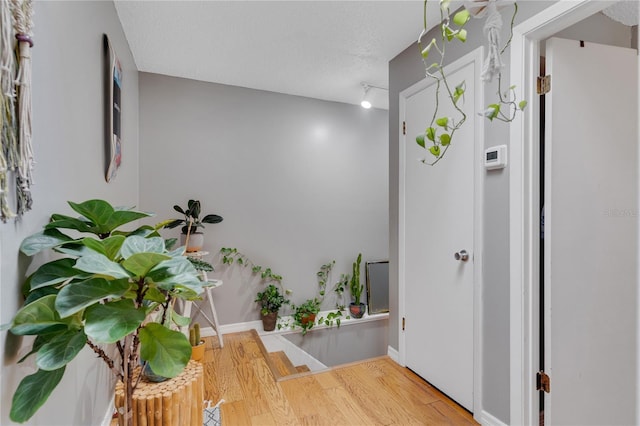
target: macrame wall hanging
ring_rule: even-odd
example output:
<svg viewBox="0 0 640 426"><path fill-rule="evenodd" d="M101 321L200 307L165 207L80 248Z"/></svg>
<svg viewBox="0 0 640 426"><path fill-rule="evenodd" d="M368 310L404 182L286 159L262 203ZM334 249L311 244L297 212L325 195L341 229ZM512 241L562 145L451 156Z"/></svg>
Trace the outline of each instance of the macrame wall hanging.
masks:
<svg viewBox="0 0 640 426"><path fill-rule="evenodd" d="M13 217L19 217L32 208L31 187L33 183L34 156L32 147L31 122L31 58L33 18L33 7L32 0L0 0L0 149L0 219L4 222ZM15 212L11 209L10 202L11 198L10 190L15 186Z"/></svg>

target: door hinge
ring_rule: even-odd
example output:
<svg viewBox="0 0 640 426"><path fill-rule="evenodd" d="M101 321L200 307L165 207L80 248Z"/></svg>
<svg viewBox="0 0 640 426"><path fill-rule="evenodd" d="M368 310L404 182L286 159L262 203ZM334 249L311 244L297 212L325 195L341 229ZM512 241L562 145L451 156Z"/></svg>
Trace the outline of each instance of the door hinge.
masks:
<svg viewBox="0 0 640 426"><path fill-rule="evenodd" d="M402 132L403 130L403 135L406 135L406 121L403 121Z"/></svg>
<svg viewBox="0 0 640 426"><path fill-rule="evenodd" d="M543 371L539 371L536 375L536 390L541 391L543 391L547 393L550 393L550 377Z"/></svg>
<svg viewBox="0 0 640 426"><path fill-rule="evenodd" d="M549 93L551 89L551 76L549 75L545 75L547 76L543 76L537 77L537 86L536 88L537 94L541 95Z"/></svg>
<svg viewBox="0 0 640 426"><path fill-rule="evenodd" d="M402 329L404 332L405 328L405 317L403 317L402 320Z"/></svg>

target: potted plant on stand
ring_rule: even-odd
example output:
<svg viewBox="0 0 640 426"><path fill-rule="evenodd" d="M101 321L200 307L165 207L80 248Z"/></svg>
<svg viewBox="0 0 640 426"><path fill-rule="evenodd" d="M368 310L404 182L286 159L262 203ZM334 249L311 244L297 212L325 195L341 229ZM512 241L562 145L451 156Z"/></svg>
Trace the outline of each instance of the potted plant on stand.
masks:
<svg viewBox="0 0 640 426"><path fill-rule="evenodd" d="M255 302L260 303L261 309L261 316L264 331L273 331L275 328L278 316L278 312L282 305L290 303L284 296L283 296L275 285L269 284L263 292L258 292Z"/></svg>
<svg viewBox="0 0 640 426"><path fill-rule="evenodd" d="M173 308L176 299L195 300L202 291L202 283L196 270L180 250L169 252L157 232L165 223L152 226L142 226L132 231L119 230L121 226L151 215L129 209L115 209L104 200L90 200L79 204L68 202L79 218L54 213L43 231L26 238L19 249L24 255L32 256L45 250L52 250L59 255L42 265L25 281L25 304L15 315L10 325L12 334L35 336L31 352L20 361L34 354L38 370L21 381L13 396L10 418L16 422L26 422L43 405L63 377L66 366L86 345L102 360L125 387L124 411L119 413L128 425L133 424L132 411L133 392L138 383L132 379L141 357L156 374L170 378L180 375L191 357L191 345L184 334L171 329L171 325L187 325L189 320L177 314ZM102 345L115 344L116 351L106 351ZM66 234L64 230L71 230L76 238Z"/></svg>
<svg viewBox="0 0 640 426"><path fill-rule="evenodd" d="M168 223L165 227L171 229L176 227L182 224L181 233L181 246L186 246L187 253L197 252L202 249L204 242L204 234L198 231L198 228L204 228L204 223L211 224L219 223L224 219L220 216L215 214L208 214L200 219L201 209L201 205L199 200L189 200L186 210L177 205L173 206L174 210L184 215L184 219L175 219Z"/></svg>
<svg viewBox="0 0 640 426"><path fill-rule="evenodd" d="M192 349L191 359L195 361L202 362L204 357L205 347L205 342L201 339L200 330L200 324L195 322L194 326L189 329L189 339Z"/></svg>
<svg viewBox="0 0 640 426"><path fill-rule="evenodd" d="M360 253L357 258L357 259L353 264L353 274L349 286L353 301L350 303L349 308L350 313L353 318L361 318L365 311L366 305L361 302L361 297L363 290L363 286L360 282L360 267L362 255Z"/></svg>

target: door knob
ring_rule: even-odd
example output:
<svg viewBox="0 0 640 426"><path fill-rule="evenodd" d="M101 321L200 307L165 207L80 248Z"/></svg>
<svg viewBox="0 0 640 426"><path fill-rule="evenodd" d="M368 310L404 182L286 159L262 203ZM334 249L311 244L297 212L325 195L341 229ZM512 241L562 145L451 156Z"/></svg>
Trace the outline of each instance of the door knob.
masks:
<svg viewBox="0 0 640 426"><path fill-rule="evenodd" d="M467 261L469 257L469 256L466 250L462 250L458 252L457 251L454 255L454 258L457 260L463 261Z"/></svg>

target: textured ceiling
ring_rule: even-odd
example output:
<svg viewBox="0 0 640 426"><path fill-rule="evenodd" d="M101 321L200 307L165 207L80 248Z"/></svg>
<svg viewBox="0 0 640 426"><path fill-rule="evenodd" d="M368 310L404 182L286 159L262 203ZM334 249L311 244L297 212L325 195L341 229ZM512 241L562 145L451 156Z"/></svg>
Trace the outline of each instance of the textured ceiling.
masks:
<svg viewBox="0 0 640 426"><path fill-rule="evenodd" d="M354 104L359 104L363 94L360 83L364 81L376 86L388 88L388 61L416 40L422 28L422 0L412 1L116 1L116 8L139 70L154 73ZM386 91L371 89L373 107L388 109L388 95ZM429 15L434 19L439 16L436 2L429 2L434 9Z"/></svg>
<svg viewBox="0 0 640 426"><path fill-rule="evenodd" d="M603 10L603 13L610 18L628 26L632 26L639 25L639 16L640 2L637 0L627 0L618 2Z"/></svg>

